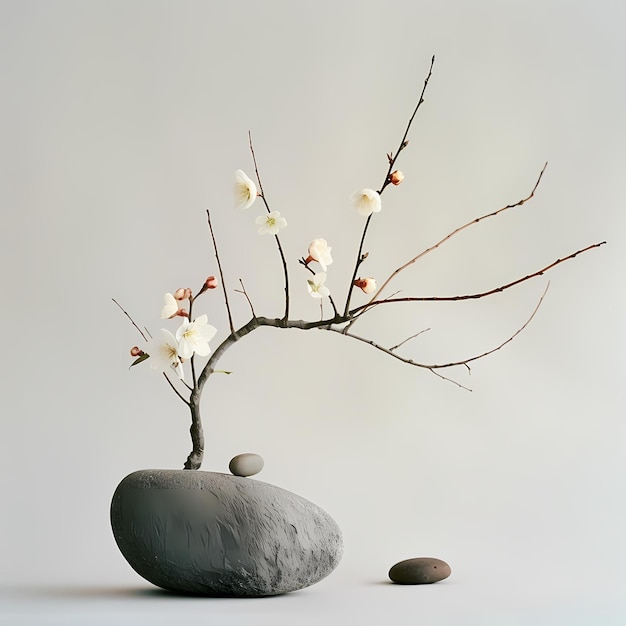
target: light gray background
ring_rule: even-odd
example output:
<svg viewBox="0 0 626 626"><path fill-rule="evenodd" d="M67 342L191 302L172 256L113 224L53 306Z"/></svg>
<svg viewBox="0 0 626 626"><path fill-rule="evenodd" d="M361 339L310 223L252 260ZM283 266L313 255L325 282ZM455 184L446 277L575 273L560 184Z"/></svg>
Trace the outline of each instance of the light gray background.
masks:
<svg viewBox="0 0 626 626"><path fill-rule="evenodd" d="M415 623L479 625L622 624L626 618L623 388L624 150L625 3L565 1L284 2L0 1L1 150L3 375L1 449L0 624L163 624L197 619L201 623L345 623ZM426 327L433 329L405 346L406 354L425 361L457 359L488 349L515 331L531 313L549 277L552 287L534 322L511 345L455 376L473 388L472 394L335 334L261 329L230 350L220 364L234 374L210 380L204 398L208 470L226 471L230 457L253 450L267 460L260 478L296 492L329 510L345 532L345 557L334 575L307 591L260 601L192 600L151 593L117 552L108 524L108 502L118 482L135 468L180 467L189 450L185 407L147 367L128 370L128 350L139 338L110 300L116 296L140 323L157 330L163 293L184 285L196 288L215 268L203 210L211 206L230 291L242 277L259 314L281 315L282 277L273 240L257 235L253 221L261 206L242 212L232 208L232 177L238 167L252 174L246 131L252 130L267 197L290 223L282 238L291 269L293 316L315 320L320 312L305 290L305 272L295 263L313 237L327 237L335 257L327 283L340 302L351 273L363 221L348 205L351 191L381 184L387 151L396 149L433 54L438 55L431 84L400 163L407 180L386 192L368 237L366 274L380 278L462 223L527 195L546 159L550 164L536 198L528 205L468 230L400 276L394 287L407 295L450 295L486 289L517 278L587 244L608 238L609 244L508 293L470 304L389 305L354 328L388 346ZM405 588L385 584L387 570L397 560L422 555L449 561L453 577L438 586ZM219 292L197 302L223 336L228 326ZM237 324L248 320L247 303L237 293L231 296Z"/></svg>

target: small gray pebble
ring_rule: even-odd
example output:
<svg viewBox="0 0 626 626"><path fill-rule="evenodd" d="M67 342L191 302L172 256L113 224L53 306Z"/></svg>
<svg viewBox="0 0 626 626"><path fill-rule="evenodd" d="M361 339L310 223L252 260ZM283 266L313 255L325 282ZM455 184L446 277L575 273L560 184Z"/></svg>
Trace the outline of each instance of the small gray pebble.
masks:
<svg viewBox="0 0 626 626"><path fill-rule="evenodd" d="M451 575L451 569L449 565L440 559L428 557L421 557L409 559L399 562L392 567L389 572L389 578L394 582L400 584L428 584L440 581Z"/></svg>
<svg viewBox="0 0 626 626"><path fill-rule="evenodd" d="M229 469L232 474L237 476L246 477L257 474L264 468L264 460L260 455L253 453L243 453L232 458L229 464Z"/></svg>

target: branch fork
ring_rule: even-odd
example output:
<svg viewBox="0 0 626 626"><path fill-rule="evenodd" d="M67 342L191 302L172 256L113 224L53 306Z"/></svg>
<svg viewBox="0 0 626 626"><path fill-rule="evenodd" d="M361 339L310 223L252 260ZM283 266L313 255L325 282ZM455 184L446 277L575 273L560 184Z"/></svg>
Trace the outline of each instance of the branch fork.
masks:
<svg viewBox="0 0 626 626"><path fill-rule="evenodd" d="M199 469L203 461L205 442L200 410L200 401L204 387L211 375L225 370L216 370L216 365L228 348L258 328L265 327L285 329L310 330L314 329L336 333L370 346L392 358L409 365L427 370L441 379L469 391L465 385L445 375L440 371L461 366L469 372L471 363L494 353L512 341L529 325L544 300L549 284L545 288L535 307L520 327L507 338L491 349L454 361L439 363L423 363L401 355L396 351L410 341L431 329L425 328L390 347L385 347L368 338L354 334L351 330L356 321L378 306L402 302L426 302L463 301L488 297L543 275L556 266L603 245L604 241L590 245L568 254L533 272L502 285L475 293L447 296L419 296L397 297L397 291L384 299L381 294L398 274L466 229L511 209L522 206L534 197L546 169L545 164L529 194L518 201L476 218L456 228L432 245L411 258L391 273L366 304L351 308L351 297L355 286L364 287L357 278L360 267L370 255L364 249L367 233L372 221L373 212L369 214L362 231L352 274L350 279L342 312L338 310L332 297L329 297L334 313L327 317L322 316L316 321L290 319L290 288L288 267L278 233L274 236L284 276L284 311L282 317L267 317L257 315L243 283L239 278L240 289L233 290L246 298L252 317L237 329L235 325L210 212L205 211L221 282L224 302L228 318L230 331L228 335L213 352L201 369L196 364L196 354L191 355L192 385L182 384L186 391L180 392L180 382L173 382L168 373L164 373L167 382L190 411L192 448L184 465L184 469ZM386 154L388 167L381 186L377 192L380 196L390 184L398 185L404 177L402 173L394 170L399 156L409 143L408 135L417 113L423 103L435 60L433 56L420 94L396 151ZM272 213L262 183L251 136L248 132L249 147L258 184L258 195L262 200L267 212ZM214 276L194 298L189 291L189 321L193 321L192 310L195 299L208 288L216 287ZM117 301L113 300L147 342L149 338ZM302 257L297 262L314 275L315 273L308 263L315 259ZM377 289L373 283L368 288Z"/></svg>

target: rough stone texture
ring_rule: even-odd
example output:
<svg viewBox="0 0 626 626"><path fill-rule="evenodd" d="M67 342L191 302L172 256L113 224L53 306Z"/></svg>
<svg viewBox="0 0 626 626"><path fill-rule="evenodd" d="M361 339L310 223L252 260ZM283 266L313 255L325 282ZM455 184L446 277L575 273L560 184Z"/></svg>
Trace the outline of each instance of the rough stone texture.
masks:
<svg viewBox="0 0 626 626"><path fill-rule="evenodd" d="M389 572L389 577L393 582L401 584L428 584L438 582L448 577L451 573L451 569L449 565L440 559L428 557L422 557L404 560L394 565Z"/></svg>
<svg viewBox="0 0 626 626"><path fill-rule="evenodd" d="M321 508L293 493L260 481L218 473L182 470L142 470L129 475L118 486L111 503L111 521L114 537L122 553L133 569L145 579L160 587L179 592L205 595L250 596L274 595L301 589L320 581L338 565L343 549L341 531L333 519Z"/></svg>

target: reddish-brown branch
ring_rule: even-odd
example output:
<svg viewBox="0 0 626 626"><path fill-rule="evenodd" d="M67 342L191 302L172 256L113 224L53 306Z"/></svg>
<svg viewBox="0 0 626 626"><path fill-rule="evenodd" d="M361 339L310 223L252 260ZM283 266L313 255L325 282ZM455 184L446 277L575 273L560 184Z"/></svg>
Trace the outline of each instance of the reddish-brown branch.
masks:
<svg viewBox="0 0 626 626"><path fill-rule="evenodd" d="M458 386L471 391L456 381L445 377L434 370L443 369L463 365L469 368L469 363L485 357L499 350L509 343L525 329L534 317L545 297L549 284L548 284L532 313L522 326L508 338L497 346L485 352L461 360L444 363L427 364L417 362L412 359L406 358L397 354L390 348L386 348L369 339L345 332L341 329L329 328L324 329L336 332L370 345L375 348L404 363L417 367L429 370L448 381L452 382Z"/></svg>
<svg viewBox="0 0 626 626"><path fill-rule="evenodd" d="M396 275L426 255L434 250L460 232L471 226L489 218L494 217L507 210L521 206L533 198L536 191L540 183L548 163L545 163L531 192L524 198L512 204L509 204L497 210L474 219L457 228L433 245L426 249L416 256L394 271L385 281L372 297L367 306L377 301L378 297Z"/></svg>
<svg viewBox="0 0 626 626"><path fill-rule="evenodd" d="M499 293L514 286L531 279L542 275L554 267L583 253L606 244L606 240L586 247L557 260L537 271L511 282L496 288L486 291L473 294L441 297L437 296L396 298L390 298L382 300L376 300L356 308L350 311L350 315L354 315L360 311L364 311L360 315L365 313L364 309L369 309L369 307L395 302L401 302L456 301L476 299Z"/></svg>

